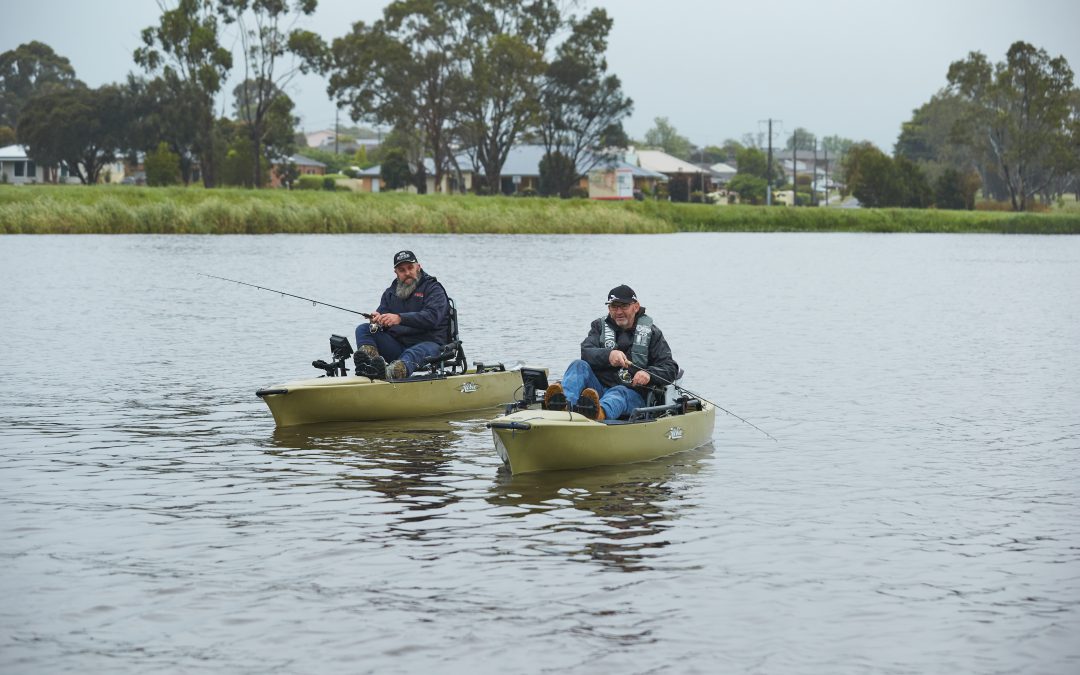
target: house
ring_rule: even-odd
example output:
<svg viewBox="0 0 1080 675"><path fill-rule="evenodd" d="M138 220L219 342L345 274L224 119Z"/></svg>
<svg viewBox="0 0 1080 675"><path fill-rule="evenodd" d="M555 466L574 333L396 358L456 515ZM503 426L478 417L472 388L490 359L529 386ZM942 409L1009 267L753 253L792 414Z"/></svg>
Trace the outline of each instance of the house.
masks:
<svg viewBox="0 0 1080 675"><path fill-rule="evenodd" d="M708 166L713 183L719 185L725 185L733 179L737 172L736 168L722 162Z"/></svg>
<svg viewBox="0 0 1080 675"><path fill-rule="evenodd" d="M305 138L307 146L317 148L324 147L328 141L332 145L337 135L333 130L321 130L305 134Z"/></svg>
<svg viewBox="0 0 1080 675"><path fill-rule="evenodd" d="M677 181L685 181L688 194L695 191L700 191L703 195L711 190L711 176L709 171L659 150L637 150L635 153L632 147L629 151L636 154L638 166L668 176L669 183Z"/></svg>
<svg viewBox="0 0 1080 675"><path fill-rule="evenodd" d="M653 194L657 184L669 180L666 175L630 163L620 158L612 158L601 162L589 172L589 198L594 199L631 199L638 195Z"/></svg>
<svg viewBox="0 0 1080 675"><path fill-rule="evenodd" d="M66 165L61 163L59 168L38 166L35 162L28 157L24 146L16 144L0 148L0 182L12 184L27 184L51 182L68 183L75 183L79 182L78 178L71 176Z"/></svg>
<svg viewBox="0 0 1080 675"><path fill-rule="evenodd" d="M340 185L344 185L357 192L374 193L379 193L385 188L381 176L381 165L376 165L363 170L353 167L356 174L355 178L336 181ZM431 158L424 158L424 166L426 177L427 194L434 192L435 184L434 171L435 167L434 162ZM418 192L415 186L411 184L402 189L406 192L414 194ZM445 186L448 177L444 175L443 180ZM410 167L414 172L416 167Z"/></svg>
<svg viewBox="0 0 1080 675"><path fill-rule="evenodd" d="M289 163L295 164L300 175L326 175L326 165L316 160L297 154L290 157L287 162L275 164L271 173L271 187L282 187L283 183L279 174L279 170L283 170L283 166Z"/></svg>

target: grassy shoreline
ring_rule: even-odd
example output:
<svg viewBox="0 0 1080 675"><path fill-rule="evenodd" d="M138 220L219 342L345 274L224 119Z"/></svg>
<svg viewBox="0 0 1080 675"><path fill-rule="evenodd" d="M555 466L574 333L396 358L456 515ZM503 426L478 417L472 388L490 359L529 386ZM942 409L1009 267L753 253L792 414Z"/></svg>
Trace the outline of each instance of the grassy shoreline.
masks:
<svg viewBox="0 0 1080 675"><path fill-rule="evenodd" d="M1080 234L1080 212L1035 213L975 212L898 209L775 208L644 202L608 202L530 198L389 194L301 191L181 188L151 188L123 186L16 186L0 185L0 234L132 234L408 233L593 234L613 233L732 232L932 232L971 233Z"/></svg>

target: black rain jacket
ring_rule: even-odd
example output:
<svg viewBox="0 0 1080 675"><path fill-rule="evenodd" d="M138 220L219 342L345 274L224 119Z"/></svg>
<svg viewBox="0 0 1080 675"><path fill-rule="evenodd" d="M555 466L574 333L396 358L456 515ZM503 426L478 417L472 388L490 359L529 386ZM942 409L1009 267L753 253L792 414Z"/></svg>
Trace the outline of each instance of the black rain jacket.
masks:
<svg viewBox="0 0 1080 675"><path fill-rule="evenodd" d="M627 331L620 329L609 316L593 321L588 335L581 344L581 359L588 363L600 382L607 388L624 384L618 377L619 368L610 365L609 356L612 349L604 346L603 333L603 323L606 322L614 331L618 350L630 357L637 320L646 313L643 307L638 313L633 326ZM631 387L644 397L652 386L663 386L675 380L678 372L678 364L673 360L670 348L660 329L654 323L651 328L646 370L655 376L648 387Z"/></svg>
<svg viewBox="0 0 1080 675"><path fill-rule="evenodd" d="M406 299L402 300L395 295L396 279L384 292L377 310L380 313L392 313L400 315L401 323L386 330L388 334L407 347L423 342L434 342L440 345L450 342L450 309L448 297L442 284L433 276L422 270L415 291Z"/></svg>

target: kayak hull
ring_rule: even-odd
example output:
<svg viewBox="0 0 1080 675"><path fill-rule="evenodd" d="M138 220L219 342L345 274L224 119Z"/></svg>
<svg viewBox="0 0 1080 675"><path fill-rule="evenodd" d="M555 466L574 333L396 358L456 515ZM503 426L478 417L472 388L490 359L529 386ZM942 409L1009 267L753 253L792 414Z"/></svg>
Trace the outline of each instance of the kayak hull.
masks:
<svg viewBox="0 0 1080 675"><path fill-rule="evenodd" d="M628 422L597 422L579 414L562 411L526 410L499 417L489 423L497 452L514 474L542 471L573 469L648 461L703 445L711 441L715 420L715 407L704 402L702 409L646 421Z"/></svg>
<svg viewBox="0 0 1080 675"><path fill-rule="evenodd" d="M521 374L516 371L486 371L480 374L470 371L464 374L441 377L413 377L396 381L374 380L361 376L323 377L291 382L256 392L270 409L277 427L330 422L353 422L426 417L452 413L495 408L514 398L521 385Z"/></svg>

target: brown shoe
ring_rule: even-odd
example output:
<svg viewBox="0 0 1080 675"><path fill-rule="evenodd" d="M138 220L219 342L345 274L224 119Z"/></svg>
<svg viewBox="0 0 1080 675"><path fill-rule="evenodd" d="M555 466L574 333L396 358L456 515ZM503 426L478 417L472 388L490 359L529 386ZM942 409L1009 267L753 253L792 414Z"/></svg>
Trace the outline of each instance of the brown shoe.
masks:
<svg viewBox="0 0 1080 675"><path fill-rule="evenodd" d="M359 345L356 351L361 352L365 355L370 359L373 359L379 356L379 353L377 347L373 345Z"/></svg>
<svg viewBox="0 0 1080 675"><path fill-rule="evenodd" d="M581 393L581 395L575 407L574 411L590 419L601 421L605 419L605 415L603 409L600 405L598 392L591 388L586 388Z"/></svg>
<svg viewBox="0 0 1080 675"><path fill-rule="evenodd" d="M560 383L555 383L548 386L545 392L542 409L548 410L565 411L567 408L567 402Z"/></svg>
<svg viewBox="0 0 1080 675"><path fill-rule="evenodd" d="M386 378L389 380L399 380L408 378L407 368L404 362L400 360L395 360L386 365Z"/></svg>

